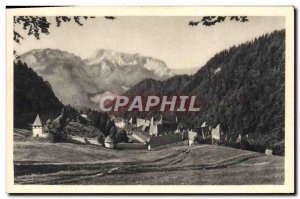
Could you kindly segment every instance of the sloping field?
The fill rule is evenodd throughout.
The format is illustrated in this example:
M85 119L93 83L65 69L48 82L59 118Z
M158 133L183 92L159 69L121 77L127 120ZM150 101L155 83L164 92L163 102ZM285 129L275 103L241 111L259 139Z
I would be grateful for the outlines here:
M159 149L151 151L145 150L111 150L95 146L64 143L53 144L49 143L27 142L15 142L14 146L15 162L15 183L20 184L126 184L284 184L284 157L274 156L267 156L263 154L218 146L207 145L185 146L172 147L164 149Z

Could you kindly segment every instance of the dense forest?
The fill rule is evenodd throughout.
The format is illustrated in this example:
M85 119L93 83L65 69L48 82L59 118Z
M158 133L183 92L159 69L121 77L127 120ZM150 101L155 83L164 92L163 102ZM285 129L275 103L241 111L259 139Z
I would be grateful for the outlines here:
M113 122L106 113L89 110L87 113L89 120L89 122L84 118L80 116L80 113L70 105L64 106L55 95L50 84L41 77L25 63L18 61L14 63L14 128L30 128L30 125L34 120L37 114L39 114L45 127L47 130L51 126L52 132L50 138L53 142L66 141L67 133L62 129L71 121L77 121L86 125L89 123L100 131L98 136L104 143L104 138L109 135L117 142L124 141L124 132L118 132Z
M176 76L164 81L159 81L147 79L139 83L130 89L125 95L131 96L142 95L142 96L155 95L161 96L166 95L170 96L179 95L197 96L201 104L200 112L194 113L176 113L179 121L192 128L196 128L206 121L210 126L214 127L219 124L223 132L223 137L227 136L225 145L236 146L236 140L241 134L242 140L246 143L240 147L261 152L268 148L273 149L274 154L284 154L284 116L285 66L285 30L280 30L260 37L238 46L234 46L217 54L212 58L195 74L190 76L186 75ZM158 110L148 113L143 112L135 113L125 113L126 117L130 117L134 114L144 117L160 114ZM163 113L167 116L175 113Z
M50 84L41 77L24 63L20 61L14 63L14 127L21 128L28 128L35 118L38 113L40 114L42 121L44 121L49 118L53 118L57 117L60 113L63 106L62 104L53 92Z

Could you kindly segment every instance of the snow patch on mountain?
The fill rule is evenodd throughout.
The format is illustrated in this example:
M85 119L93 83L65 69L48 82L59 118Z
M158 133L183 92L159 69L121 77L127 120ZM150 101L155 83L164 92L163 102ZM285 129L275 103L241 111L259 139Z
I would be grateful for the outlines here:
M100 49L100 50L95 51L92 56L84 60L87 65L97 65L102 68L102 70L108 71L109 70L117 70L126 67L131 66L142 67L150 71L151 71L160 78L165 78L172 77L174 74L171 69L167 67L167 65L163 61L150 57L142 56L138 54L129 54L111 51L111 50Z

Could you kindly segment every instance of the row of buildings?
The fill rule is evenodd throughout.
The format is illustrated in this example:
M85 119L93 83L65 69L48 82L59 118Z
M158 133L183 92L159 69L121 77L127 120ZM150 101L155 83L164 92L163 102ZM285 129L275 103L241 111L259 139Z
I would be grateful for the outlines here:
M127 123L123 118L114 118L115 125L119 128L125 130L127 134L131 141L130 143L121 143L115 144L109 135L106 138L104 144L106 148L129 149L148 149L150 150L155 147L170 145L186 142L190 145L195 144L195 138L200 136L204 140L210 137L211 141L211 144L217 144L221 139L221 129L219 124L214 128L212 128L205 123L207 122L202 123L200 131L196 131L192 129L185 128L181 125L178 124L177 117L174 122L168 122L164 121L162 115L158 120L154 120L153 116L150 120L139 118L130 118ZM44 138L48 137L48 135L44 130L43 124L38 113L32 125L32 136ZM58 125L61 115L52 121L53 125ZM241 142L242 138L240 133L237 139L236 139L235 143ZM268 155L272 155L272 150L267 148L265 152ZM227 135L223 135L223 139L227 140ZM247 140L249 135L246 135Z
M152 116L150 120L135 117L131 117L128 121L120 117L114 118L114 120L116 127L123 129L127 132L128 137L134 142L142 143L148 145L149 150L154 147L171 144L179 142L187 141L189 145L195 144L195 138L198 136L202 136L203 140L210 138L213 140L219 140L221 135L221 130L219 125L215 128L208 127L205 121L201 126L201 129L196 130L183 127L184 126L178 123L177 117L172 121L168 120L164 120L162 116L155 120Z
M197 131L193 129L184 128L182 125L178 124L177 116L174 121L163 120L162 115L157 119L151 118L150 120L134 117L131 118L127 121L120 117L113 117L113 120L117 128L125 130L129 138L134 145L126 145L127 148L147 148L150 150L154 147L171 144L182 142L186 141L189 145L195 144L195 140L196 136L202 136L203 139L210 137L214 140L219 140L220 138L221 130L219 125L215 128L208 127L205 121L201 126L201 129ZM43 126L39 115L37 115L36 118L32 124L33 137L47 137L47 133L43 132ZM104 143L106 148L115 148L116 146L110 136L107 136Z

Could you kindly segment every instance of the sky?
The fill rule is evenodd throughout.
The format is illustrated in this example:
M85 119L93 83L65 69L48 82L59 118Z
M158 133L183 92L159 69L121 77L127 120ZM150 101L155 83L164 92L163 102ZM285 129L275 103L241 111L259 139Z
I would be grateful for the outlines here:
M108 20L103 17L99 17L85 21L83 26L80 26L75 23L62 23L60 27L56 28L54 17L47 17L52 24L49 35L42 35L40 40L27 36L20 26L15 26L16 30L23 35L25 39L21 41L21 44L15 44L15 49L18 55L33 49L52 48L70 52L82 58L86 58L92 55L96 50L105 49L126 53L134 54L138 53L144 56L148 56L162 60L166 63L168 67L173 69L194 68L199 68L205 64L215 54L232 46L240 44L253 39L261 35L285 28L285 21L284 17L249 17L249 22L243 23L232 21L228 21L208 27L203 25L193 26L188 25L189 21L199 19L199 17L175 17L118 17L114 20Z

